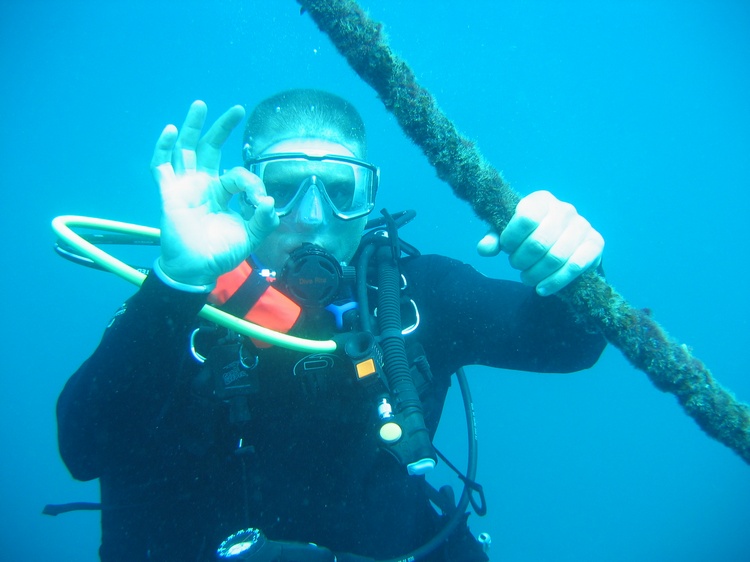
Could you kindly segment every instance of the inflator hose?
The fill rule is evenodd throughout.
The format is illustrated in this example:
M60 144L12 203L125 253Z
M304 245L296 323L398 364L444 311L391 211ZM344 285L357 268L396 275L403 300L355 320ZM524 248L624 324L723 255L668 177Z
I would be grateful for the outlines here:
M472 490L467 482L474 482L476 477L478 460L476 425L473 403L467 378L463 368L459 368L456 374L463 401L468 435L469 451L467 468L463 491L455 510L450 514L447 522L432 539L420 547L395 559L381 560L377 562L392 562L417 561L428 555L447 541L458 526L462 522L467 509L471 501Z
M413 449L415 458L409 459L410 463L429 458L434 461L436 457L424 419L422 404L411 374L401 328L400 299L400 286L401 276L390 246L380 246L376 253L378 264L378 320L384 368L390 391L399 411L403 417L403 428L411 442L415 444Z

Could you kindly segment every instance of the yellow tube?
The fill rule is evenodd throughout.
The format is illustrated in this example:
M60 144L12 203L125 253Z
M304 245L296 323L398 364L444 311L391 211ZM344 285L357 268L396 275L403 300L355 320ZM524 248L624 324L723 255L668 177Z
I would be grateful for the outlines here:
M142 284L146 277L143 273L133 268L84 239L73 231L73 228L84 228L142 236L147 238L156 239L160 237L159 229L123 222L73 215L66 215L53 218L52 227L58 237L103 268L138 286ZM277 332L226 313L210 305L205 305L199 313L201 317L245 336L258 339L270 344L305 352L332 352L336 350L336 343L332 340L313 340L300 338Z

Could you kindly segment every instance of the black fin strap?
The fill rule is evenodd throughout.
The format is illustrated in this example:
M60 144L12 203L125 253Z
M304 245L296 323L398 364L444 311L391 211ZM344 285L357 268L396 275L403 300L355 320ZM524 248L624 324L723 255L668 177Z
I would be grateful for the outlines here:
M469 501L476 514L480 516L486 515L487 510L486 501L482 485L467 477L459 470L433 445L437 454L443 462L445 462L448 467L455 472L457 476L472 492L469 497ZM476 493L479 497L479 503L475 500L474 493Z
M425 479L423 479L423 484L428 496L428 499L440 509L444 515L451 515L456 509L455 495L452 488L448 485L443 486L439 490L436 488Z

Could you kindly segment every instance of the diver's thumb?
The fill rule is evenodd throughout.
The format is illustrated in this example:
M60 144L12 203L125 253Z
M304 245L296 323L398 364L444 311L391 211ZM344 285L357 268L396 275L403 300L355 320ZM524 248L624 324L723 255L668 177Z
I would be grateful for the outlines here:
M497 255L501 252L500 237L494 230L491 230L477 243L477 252L484 257L492 257Z
M274 200L271 196L259 196L255 211L249 220L245 220L251 249L253 252L263 241L272 232L278 227L280 221L275 211Z

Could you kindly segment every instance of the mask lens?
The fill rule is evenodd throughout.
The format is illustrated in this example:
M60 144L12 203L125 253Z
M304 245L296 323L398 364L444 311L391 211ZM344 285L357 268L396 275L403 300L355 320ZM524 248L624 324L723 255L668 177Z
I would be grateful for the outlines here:
M299 161L280 160L267 162L263 167L260 175L265 185L267 194L274 198L276 207L280 211L288 211L287 207L292 204L301 186L310 175L306 168L307 162Z
M338 212L350 212L354 206L356 188L355 169L350 165L341 163L327 162L322 162L320 173L316 174L325 187L325 191L334 210Z
M370 168L355 162L343 162L330 157L306 159L297 155L290 154L252 164L250 170L260 176L264 183L267 194L274 198L278 215L284 215L290 212L300 196L309 188L312 178L315 177L314 183L322 190L326 199L337 216L343 219L355 218L369 213L373 207L375 174Z

